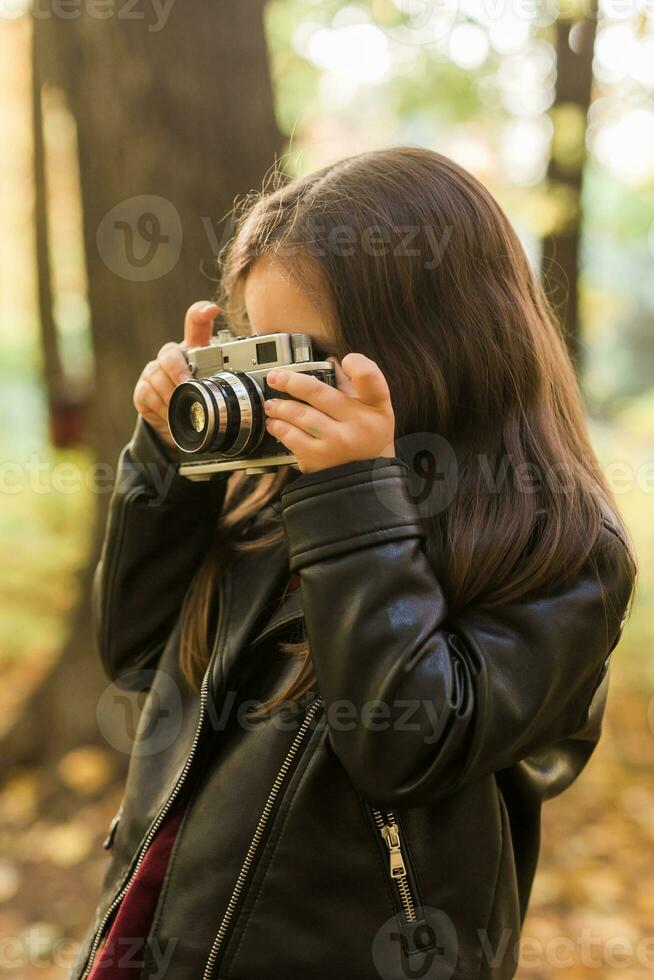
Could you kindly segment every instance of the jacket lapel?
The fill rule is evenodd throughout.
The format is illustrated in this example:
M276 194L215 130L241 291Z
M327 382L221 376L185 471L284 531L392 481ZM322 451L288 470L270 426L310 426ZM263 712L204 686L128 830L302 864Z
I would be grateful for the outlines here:
M257 644L280 627L290 622L303 616L303 611L301 593L299 587L287 595L264 626L249 643L251 647Z
M261 640L281 624L303 615L300 590L293 590L278 608L274 608L270 617L266 617L266 611L277 599L286 585L290 576L288 547L284 537L279 543L258 552L236 552L230 560L222 588L222 611L219 634L216 639L218 646L212 669L211 686L215 696L229 675L242 650ZM257 523L277 518L279 511L274 502L259 513Z

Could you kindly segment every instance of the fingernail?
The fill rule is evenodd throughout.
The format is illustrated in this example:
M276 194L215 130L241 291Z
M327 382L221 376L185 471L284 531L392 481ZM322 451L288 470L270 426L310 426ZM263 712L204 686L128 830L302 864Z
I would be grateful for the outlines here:
M270 382L275 382L277 378L277 371L273 370L271 370L268 374L266 379Z
M207 313L210 309L215 308L217 309L217 304L210 302L204 302L201 306L196 309L196 312L201 313Z

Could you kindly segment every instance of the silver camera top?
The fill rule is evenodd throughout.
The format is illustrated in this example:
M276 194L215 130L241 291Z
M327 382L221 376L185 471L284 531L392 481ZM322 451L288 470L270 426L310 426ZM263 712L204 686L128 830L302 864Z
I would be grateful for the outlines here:
M221 329L212 337L208 346L189 348L184 352L192 374L197 378L209 377L220 371L267 371L273 368L290 364L312 361L313 357L311 336L303 333L285 333L259 334L235 336L227 329Z

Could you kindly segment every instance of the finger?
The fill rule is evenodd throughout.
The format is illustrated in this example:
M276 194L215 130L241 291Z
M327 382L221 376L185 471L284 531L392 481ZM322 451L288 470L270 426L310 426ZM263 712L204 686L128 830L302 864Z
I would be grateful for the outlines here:
M163 438L167 437L170 438L167 423L163 422L159 413L144 406L140 413L150 425L155 432Z
M385 377L376 363L364 355L357 353L349 353L341 360L342 368L356 390L356 396L359 400L372 407L380 407L390 401L390 392Z
M167 373L163 369L159 361L150 361L146 366L143 373L151 385L159 395L167 407L171 395L176 385Z
M327 359L334 364L336 380L338 390L350 397L356 397L356 391L354 387L338 362L335 357L331 356Z
M307 403L334 420L343 421L347 418L350 410L347 396L335 388L313 375L282 369L275 369L274 374L270 371L267 376L267 380L270 387L277 391L283 391L295 398Z
M290 452L299 457L314 454L320 441L312 436L307 434L295 425L281 419L271 418L266 421L266 429L278 440L283 443Z
M148 410L156 415L163 421L167 422L167 407L162 398L149 382L146 378L141 377L137 383L134 393L134 403L138 411L144 414L144 410Z
M337 425L334 421L323 413L306 404L290 399L273 398L265 403L266 414L267 418L276 418L288 422L297 427L315 439L326 439L332 436Z
M158 353L157 358L160 365L175 385L192 377L188 364L179 343L169 342L162 347Z
M190 306L185 316L183 347L208 346L212 332L213 320L221 310L215 303L208 301L199 301Z

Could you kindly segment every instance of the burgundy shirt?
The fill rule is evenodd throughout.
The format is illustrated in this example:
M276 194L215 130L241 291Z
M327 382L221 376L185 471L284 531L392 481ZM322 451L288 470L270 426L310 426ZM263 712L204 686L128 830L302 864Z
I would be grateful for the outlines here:
M161 887L179 826L187 803L187 783L155 834L138 871L113 916L109 930L98 948L88 980L135 980L137 975L134 971L141 968L145 949L145 940L150 931ZM291 592L299 587L300 581L299 572L291 575L281 601Z

